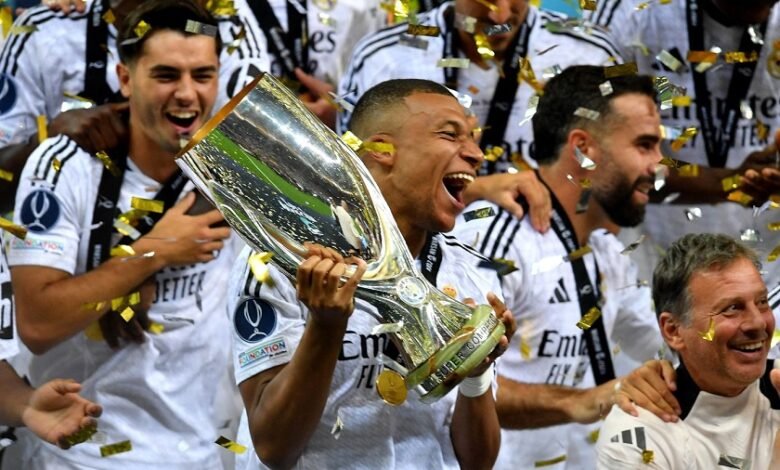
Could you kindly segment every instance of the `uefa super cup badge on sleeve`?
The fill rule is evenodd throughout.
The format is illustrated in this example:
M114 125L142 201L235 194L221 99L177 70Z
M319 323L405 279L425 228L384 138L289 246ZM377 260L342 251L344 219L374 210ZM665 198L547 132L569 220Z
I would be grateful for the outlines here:
M504 332L504 327L489 306L470 307L448 296L430 284L414 267L414 261L383 197L368 171L350 147L306 109L296 96L270 75L264 74L244 89L198 132L178 156L177 162L222 213L229 224L255 250L273 253L272 262L293 280L298 266L306 253L305 242L313 242L335 249L346 257L358 256L367 262L367 270L355 295L373 304L398 348L405 363L399 372L405 389L417 391L424 402L433 402L451 390L492 351ZM397 393L399 380L386 380Z

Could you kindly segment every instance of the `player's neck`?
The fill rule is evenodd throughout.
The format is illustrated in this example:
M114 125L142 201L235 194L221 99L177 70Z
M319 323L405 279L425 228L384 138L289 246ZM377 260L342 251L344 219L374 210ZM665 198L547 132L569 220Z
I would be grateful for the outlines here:
M598 228L610 228L610 220L599 204L591 198L585 211L581 213L577 213L576 209L583 190L580 185L567 179L567 175L578 175L577 168L568 168L564 162L559 161L554 164L540 166L539 172L542 179L550 188L552 192L563 208L574 229L579 245L585 247L592 231Z
M156 143L152 140L140 129L131 125L130 128L130 135L129 156L142 173L161 183L166 181L175 173L178 168L174 160L175 155L164 150Z
M427 231L416 226L413 223L402 220L396 219L396 223L402 235L413 258L417 258L423 250L429 233Z

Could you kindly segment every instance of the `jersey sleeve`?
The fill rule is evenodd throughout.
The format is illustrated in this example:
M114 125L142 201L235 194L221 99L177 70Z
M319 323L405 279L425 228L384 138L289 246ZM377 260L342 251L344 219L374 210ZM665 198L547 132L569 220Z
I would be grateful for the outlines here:
M633 417L614 406L601 428L596 446L597 458L597 469L602 470L633 470L638 468L675 470L689 468L685 461L687 441L680 429L684 423L665 423L644 409L638 408L639 416Z
M19 351L16 334L14 311L10 272L6 260L5 245L2 232L0 232L0 360L6 360L16 355Z
M78 147L75 142L62 135L45 141L29 156L22 173L17 191L14 218L15 222L26 227L28 231L25 240L11 239L7 260L11 266L32 265L48 267L64 271L72 275L76 273L80 239L87 231L84 221L86 214L94 203L95 194L90 192L92 185L85 184L85 179L92 178L91 157ZM55 169L54 160L59 161L59 170Z
M36 117L42 115L52 118L48 110L46 85L62 79L54 73L44 77L44 58L52 52L44 49L49 39L46 31L33 31L33 32L10 35L6 40L0 53L0 146L24 142L37 131ZM39 7L28 10L14 22L14 27L21 28L35 27L41 17L46 15Z
M249 266L249 258L252 252L248 247L241 252L234 266L228 290L228 309L233 335L233 358L236 383L238 384L264 371L289 362L302 337L305 325L307 309L297 300L294 286L274 265L268 265L271 282L260 282L256 279Z

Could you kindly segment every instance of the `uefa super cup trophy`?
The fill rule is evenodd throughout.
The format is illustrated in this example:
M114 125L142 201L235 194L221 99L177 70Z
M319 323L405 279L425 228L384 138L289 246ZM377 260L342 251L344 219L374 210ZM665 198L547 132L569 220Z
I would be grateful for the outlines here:
M405 363L405 387L418 392L424 402L432 402L446 394L491 352L504 332L504 327L489 306L470 307L451 298L430 284L414 269L414 261L383 197L371 176L352 149L305 108L295 95L270 75L264 74L243 90L199 131L181 152L176 161L199 188L224 215L227 222L255 250L274 253L272 262L293 279L305 252L304 242L314 242L334 249L346 256L358 256L367 262L367 269L355 295L377 306L381 323L394 325L389 330Z

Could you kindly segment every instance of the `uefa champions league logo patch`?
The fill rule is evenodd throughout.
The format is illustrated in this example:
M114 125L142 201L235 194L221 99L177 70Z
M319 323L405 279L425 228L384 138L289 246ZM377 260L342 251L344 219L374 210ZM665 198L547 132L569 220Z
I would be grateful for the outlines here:
M234 326L237 333L242 340L248 343L255 343L263 340L269 336L274 330L276 326L276 313L274 307L268 302L260 299L252 298L246 298L238 303L234 313Z
M0 75L0 114L5 114L13 108L17 99L17 94L15 80L9 75L4 73Z
M30 231L37 233L45 233L55 226L59 219L61 214L61 210L59 202L54 193L47 189L35 189L26 197L21 207L20 216L21 223Z

